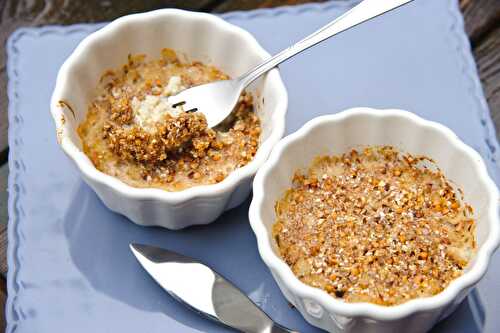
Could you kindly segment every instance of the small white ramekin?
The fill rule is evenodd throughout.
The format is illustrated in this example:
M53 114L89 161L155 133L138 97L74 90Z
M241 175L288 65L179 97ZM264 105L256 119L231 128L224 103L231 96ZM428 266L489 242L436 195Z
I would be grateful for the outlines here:
M159 57L161 48L169 47L188 60L196 60L215 65L231 76L238 76L270 56L248 32L213 15L173 9L163 9L146 13L130 15L118 19L83 40L61 67L51 101L51 112L55 121L58 141L64 151L80 170L83 178L93 189L109 209L124 215L137 224L161 226L171 229L179 229L192 225L209 223L214 220L225 210L235 207L243 202L250 192L253 176L267 158L272 148L284 134L287 105L287 92L276 68L250 86L248 90L253 94L257 113L262 123L262 130L260 146L253 160L245 166L236 170L220 183L206 186L199 186L176 192L169 192L158 189L134 188L115 178L98 171L82 151L80 140L76 132L78 125L84 119L96 85L104 70L116 68L126 62L128 54L147 54L150 59ZM70 104L72 110L62 105L60 101Z
M438 123L427 121L409 112L397 110L377 110L365 108L355 108L333 115L319 117L310 121L295 133L281 140L275 147L268 160L259 170L254 180L253 197L249 212L250 222L257 239L259 252L264 262L269 268L285 297L294 304L307 321L311 324L331 332L426 332L437 322L450 314L485 273L492 254L499 244L500 238L498 210L499 196L498 189L488 175L486 167L479 154L461 141L452 131ZM295 277L288 265L279 256L272 235L272 228L275 218L274 204L290 186L293 173L298 169L306 169L315 156L326 154L339 154L365 145L391 145L412 154L420 154L433 158L444 173L451 181L464 191L465 201L471 204L475 211L478 252L463 275L452 282L444 291L432 297L415 299L400 305L388 307L367 303L348 303L335 299L322 290L308 286Z

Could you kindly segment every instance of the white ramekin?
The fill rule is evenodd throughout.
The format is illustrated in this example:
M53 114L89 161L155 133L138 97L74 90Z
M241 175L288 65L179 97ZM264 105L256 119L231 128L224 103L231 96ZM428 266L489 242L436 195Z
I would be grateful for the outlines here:
M438 123L427 121L409 112L397 110L377 110L365 108L355 108L333 115L319 117L310 121L295 133L283 139L276 145L268 160L259 170L254 180L253 197L249 212L250 222L257 239L259 252L264 262L269 268L285 297L294 304L307 321L311 324L331 332L426 332L438 321L450 314L485 273L492 254L499 244L500 238L498 211L499 194L496 186L488 175L485 165L478 153L461 141L452 131ZM413 154L422 154L434 159L447 177L464 191L466 201L474 207L477 229L478 252L464 274L453 282L442 292L432 297L416 299L400 305L388 307L367 303L345 303L330 296L322 290L308 286L295 277L288 265L278 256L271 229L275 219L274 204L291 184L291 179L295 170L307 168L313 157L324 154L339 154L354 148L368 145L391 145Z
M253 160L245 166L233 172L219 184L193 187L179 192L169 192L158 189L141 189L132 187L115 178L98 171L81 149L81 143L76 131L77 126L84 118L95 87L104 70L115 68L126 62L128 54L147 54L150 58L159 57L161 48L172 48L187 59L202 61L216 66L232 76L238 76L270 56L250 33L213 15L173 9L164 9L146 13L130 15L118 19L83 40L61 67L51 101L51 112L56 124L58 142L81 172L83 178L93 189L109 209L124 215L137 224L161 226L171 229L179 229L192 225L209 223L217 218L223 211L234 207L243 202L250 192L253 176L267 158L272 148L284 134L287 105L287 92L276 68L250 86L248 90L252 93L262 126L260 147ZM72 110L59 104L61 100L70 105Z

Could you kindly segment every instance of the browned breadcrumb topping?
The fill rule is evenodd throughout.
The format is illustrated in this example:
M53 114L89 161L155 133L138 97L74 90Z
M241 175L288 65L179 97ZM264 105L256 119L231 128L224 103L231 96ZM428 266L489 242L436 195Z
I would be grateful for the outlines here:
M183 112L176 114L164 113L152 128L145 128L138 122L134 103L139 103L153 96L163 96L173 77L180 80L181 89L213 81L229 79L228 76L216 68L199 62L181 62L174 51L164 48L161 58L148 61L144 55L129 56L128 62L119 69L106 71L102 76L96 91L96 97L89 106L87 117L78 129L85 153L99 170L116 177L128 184L137 187L155 187L170 191L177 191L198 185L216 183L221 181L237 168L244 166L252 160L258 148L261 129L259 119L255 113L251 95L243 93L231 119L216 129L207 128L206 120L203 114L196 112Z
M436 295L461 274L475 252L475 225L471 206L465 203L431 159L401 153L391 146L378 147L369 147L359 152L355 150L340 156L325 156L316 158L305 174L297 172L293 179L293 185L276 204L276 222L273 228L273 234L281 255L297 277L305 283L323 289L333 296L349 302L368 302L384 305L396 305L415 298Z
M103 138L108 140L108 146L121 160L136 161L146 163L159 163L167 159L167 155L171 155L188 144L191 144L193 151L199 154L203 154L210 144L215 141L215 131L207 128L206 120L203 114L195 112L196 113L182 113L178 116L173 116L166 114L163 121L156 126L156 130L152 133L143 129L137 125L123 127L123 124L109 123L104 126L104 133ZM130 125L131 121L127 121L124 125Z

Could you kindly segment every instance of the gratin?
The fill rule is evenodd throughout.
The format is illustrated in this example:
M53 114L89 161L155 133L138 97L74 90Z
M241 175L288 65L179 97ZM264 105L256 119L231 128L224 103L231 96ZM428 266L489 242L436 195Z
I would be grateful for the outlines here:
M316 158L306 173L297 172L293 179L293 185L275 205L276 219L273 229L273 234L282 257L299 279L309 285L323 289L333 296L349 302L369 302L384 305L397 305L415 298L436 295L461 274L475 252L476 245L472 207L463 202L460 190L456 190L429 158L404 154L389 146L367 148L362 151L353 150L340 156L324 156Z
M230 78L218 69L200 62L181 62L175 52L169 49L162 49L161 58L147 61L144 55L129 56L127 63L117 70L108 70L102 76L95 93L96 97L89 106L86 118L78 128L78 132L83 144L83 151L100 171L116 177L128 184L137 187L152 187L172 191L177 191L199 185L221 182L228 174L252 160L258 148L261 128L259 119L255 113L251 95L244 93L241 97L232 117L216 129L207 128L206 120L203 114L189 110L183 110L182 106L174 107L168 104L165 98L189 87L218 80L225 80Z

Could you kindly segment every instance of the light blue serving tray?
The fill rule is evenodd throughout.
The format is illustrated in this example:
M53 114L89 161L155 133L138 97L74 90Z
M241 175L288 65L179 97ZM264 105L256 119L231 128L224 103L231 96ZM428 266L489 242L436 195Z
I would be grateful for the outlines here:
M247 220L248 202L224 215L214 224L177 231L140 227L107 210L57 146L54 127L49 112L49 100L58 68L82 38L103 25L76 25L76 26L21 29L14 33L8 42L10 175L9 221L7 333L102 332L136 333L141 332L225 332L229 330L204 319L175 302L143 271L129 251L128 242L135 241L164 246L203 260L210 264L240 287L276 321L301 332L315 332L285 300L257 252L255 239ZM281 70L289 92L288 132L294 131L308 120L320 114L333 113L355 106L408 109L425 118L441 122L451 128L467 143L479 151L486 161L491 175L499 181L498 145L463 26L456 0L417 0L412 4L335 38L282 65ZM339 15L353 5L353 0L329 3L224 14L223 18L250 31L273 54ZM496 254L488 274L454 314L435 328L436 332L498 332L500 325L500 256Z

